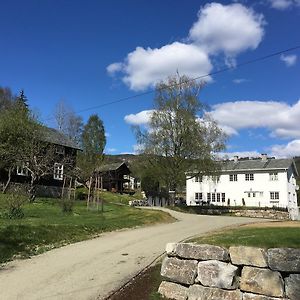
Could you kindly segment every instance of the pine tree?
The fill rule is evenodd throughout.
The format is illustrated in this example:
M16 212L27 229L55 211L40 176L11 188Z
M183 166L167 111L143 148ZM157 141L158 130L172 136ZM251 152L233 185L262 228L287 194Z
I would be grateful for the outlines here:
M17 107L26 111L28 111L27 97L26 97L23 88L20 92L19 96L16 99L16 103Z

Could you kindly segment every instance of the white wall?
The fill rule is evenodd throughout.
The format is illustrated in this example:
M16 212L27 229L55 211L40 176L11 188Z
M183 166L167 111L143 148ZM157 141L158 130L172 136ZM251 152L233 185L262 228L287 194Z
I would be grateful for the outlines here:
M230 198L230 206L238 206L243 205L242 199L244 198L245 204L247 206L252 206L271 207L275 205L281 207L285 207L297 205L297 198L295 189L296 182L291 168L288 172L283 170L273 171L247 172L248 173L254 173L254 181L245 181L245 172L235 172L222 173L217 182L214 181L206 177L204 177L202 182L195 182L195 178L189 179L187 180L186 193L186 199L187 205L196 205L195 198L195 193L203 193L203 201L207 201L207 193L225 193L225 202L210 202L213 204L227 206L228 200ZM270 192L279 192L279 200L272 200L270 197ZM278 174L278 180L272 181L270 179L270 173L277 172ZM237 174L237 181L229 181L229 174ZM249 198L248 192L250 192L250 196ZM255 198L253 195L255 192Z

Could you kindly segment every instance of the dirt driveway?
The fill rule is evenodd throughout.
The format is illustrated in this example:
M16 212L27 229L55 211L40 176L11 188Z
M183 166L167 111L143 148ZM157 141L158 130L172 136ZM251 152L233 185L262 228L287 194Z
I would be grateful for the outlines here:
M0 299L8 300L25 299L64 299L80 300L93 299L102 299L112 291L116 289L136 274L163 252L167 242L176 242L192 236L227 226L260 221L253 219L247 218L212 216L200 216L167 211L179 220L173 223L108 233L92 240L85 241L59 248L29 259L10 262L0 271Z

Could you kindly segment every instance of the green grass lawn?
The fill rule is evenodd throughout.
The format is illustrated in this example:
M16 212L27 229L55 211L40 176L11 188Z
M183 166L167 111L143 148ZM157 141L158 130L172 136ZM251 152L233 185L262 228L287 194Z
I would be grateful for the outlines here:
M278 247L283 247L300 248L300 227L250 227L244 226L235 228L213 233L208 235L192 239L188 242L195 242L201 244L209 244L218 245L226 247L242 245L247 246L261 247L265 248Z
M136 193L133 195L125 194L125 193L121 195L117 193L107 192L103 192L102 191L101 196L106 202L119 203L128 205L129 201L136 200L142 200L142 196L141 193ZM77 195L79 195L79 194L86 199L88 194L88 189L86 188L78 188L77 191Z
M76 201L72 213L63 213L59 204L59 200L43 198L45 199L38 199L33 203L24 205L23 209L26 216L22 219L17 219L13 220L0 217L0 262L2 263L17 257L25 257L43 252L43 251L78 241L91 238L103 232L162 222L170 222L175 220L170 215L158 211L146 210L108 203L104 204L104 213L88 210L84 201ZM3 210L5 199L5 195L0 195L0 214Z

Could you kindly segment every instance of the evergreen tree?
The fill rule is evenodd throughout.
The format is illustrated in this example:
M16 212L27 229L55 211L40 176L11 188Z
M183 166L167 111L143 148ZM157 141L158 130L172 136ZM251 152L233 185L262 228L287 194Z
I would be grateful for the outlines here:
M27 96L26 98L23 88L20 92L19 96L17 96L16 101L16 103L17 107L23 110L28 112L29 110L27 102Z

